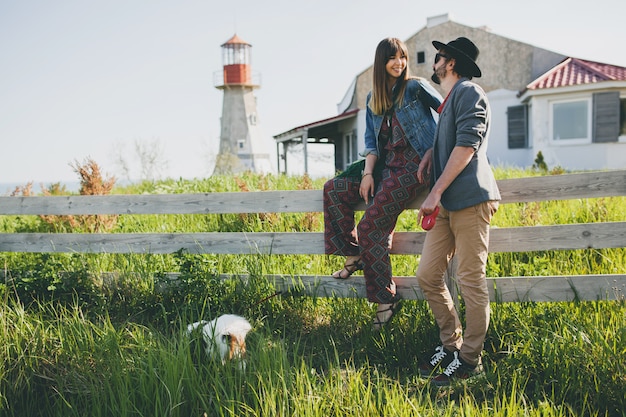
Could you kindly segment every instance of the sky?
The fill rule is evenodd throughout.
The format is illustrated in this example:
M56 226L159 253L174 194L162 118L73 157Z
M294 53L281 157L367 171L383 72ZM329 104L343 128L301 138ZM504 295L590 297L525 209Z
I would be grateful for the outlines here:
M239 0L232 2L209 0L0 0L0 183L35 184L78 182L74 166L89 159L96 161L105 175L130 180L149 175L160 178L202 178L211 175L219 144L222 91L215 88L215 74L222 71L221 45L235 34L251 44L251 70L260 74L261 86L256 92L258 117L263 134L270 137L307 123L335 116L340 103L354 78L372 64L375 48L381 39L391 36L406 40L426 26L427 18L448 13L452 20L471 27L488 26L493 33L567 55L626 67L626 48L622 46L624 5L613 0L598 0L580 5L565 0L485 1L425 1L322 0L303 2L296 0ZM154 156L157 164L140 164L140 156ZM141 173L141 166L156 166L156 172Z

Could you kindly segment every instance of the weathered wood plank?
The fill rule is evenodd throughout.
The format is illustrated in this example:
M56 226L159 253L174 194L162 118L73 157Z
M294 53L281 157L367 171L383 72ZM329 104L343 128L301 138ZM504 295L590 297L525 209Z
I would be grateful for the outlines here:
M584 301L607 300L626 300L626 275L575 275L573 276L547 276L492 278L487 279L491 302L514 302L531 301L538 302L579 300ZM356 275L347 280L338 280L328 276L320 276L306 275L300 276L278 275L267 275L268 280L273 283L276 289L284 293L301 294L309 296L349 298L366 298L365 282L362 276ZM405 300L424 300L424 296L414 276L402 276L394 278L398 292ZM249 279L246 275L231 275L223 274L221 279Z
M522 301L530 301L539 302L584 300L588 301L601 300L626 300L626 275L581 275L579 276L544 276L522 277L494 278L490 279L490 295L493 301L513 302Z
M573 224L545 226L535 226L511 228L493 228L490 232L490 252L518 252L552 250L566 250L600 248L620 248L625 246L626 240L626 222L607 222L605 223Z
M583 198L594 198L626 195L626 170L617 170L613 171L591 172L548 176L533 177L499 180L498 184L502 197L502 203L509 203L574 199Z
M321 233L263 233L216 232L212 233L170 233L108 234L34 233L0 234L0 252L68 252L101 253L141 253L164 254L173 253L182 249L194 254L206 253L223 254L284 254L323 253L323 243Z
M26 197L16 197L0 196L0 215L54 215L123 214L207 214L305 212L321 212L323 207L321 190L288 190L282 191L202 193L192 194L134 195ZM502 204L522 202L618 196L626 195L626 169L617 171L597 172L499 180L498 184L503 198ZM424 190L408 207L418 209L426 194ZM358 209L363 209L365 205L360 205Z
M183 249L190 253L237 254L324 254L323 234L319 232L252 233L238 232L213 232L209 233L157 233L117 234L29 233L0 234L0 252L77 252L100 253L144 253L167 254ZM495 228L491 230L490 252L521 252L551 250L564 250L598 248L623 248L626 241L626 222L609 222L610 223L575 224L548 226L535 226L511 228ZM397 232L394 236L392 254L416 254L421 253L426 232Z
M543 226L534 226L507 228L492 228L490 232L490 252L494 253L505 252L522 252L556 250L570 250L596 248L620 248L625 246L626 240L626 222L608 222L604 223L574 224ZM395 254L414 254L421 253L426 232L396 232L394 236L393 248L391 252Z
M322 211L322 196L320 190L293 190L287 191L240 192L222 192L216 193L141 195L65 196L0 197L0 214L13 215L41 215L134 214L206 214L291 212Z

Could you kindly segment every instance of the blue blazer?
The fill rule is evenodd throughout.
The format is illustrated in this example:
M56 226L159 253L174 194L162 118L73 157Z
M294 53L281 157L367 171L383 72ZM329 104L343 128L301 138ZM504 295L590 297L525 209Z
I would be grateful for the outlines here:
M455 211L470 207L488 200L500 200L501 198L497 184L487 157L487 151L490 121L490 109L486 94L481 87L466 78L462 78L457 82L448 95L445 105L440 115L436 131L433 154L433 169L431 179L433 185L443 172L454 147L459 146L473 148L474 153L469 163L458 175L442 195L441 200L442 206L448 210Z

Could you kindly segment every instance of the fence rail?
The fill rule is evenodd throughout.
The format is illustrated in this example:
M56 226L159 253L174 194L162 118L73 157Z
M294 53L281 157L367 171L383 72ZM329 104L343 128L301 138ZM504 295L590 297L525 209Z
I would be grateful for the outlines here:
M184 249L190 253L237 254L324 254L323 233L315 232L283 232L261 233L234 232L204 233L0 233L0 252L154 253L165 254ZM322 212L322 190L285 191L144 195L0 197L0 215L88 215L195 214ZM491 228L490 252L518 252L587 249L622 248L626 246L626 221L505 228ZM492 299L502 301L594 299L623 299L626 291L626 274L611 275L489 278ZM503 204L620 196L626 196L626 170L498 180ZM357 278L339 282L327 276L305 276L295 277L271 276L281 289L303 284L307 292L319 294L362 297L365 293L363 280ZM425 232L399 232L394 235L393 254L419 254L422 249ZM411 299L424 298L414 277L397 277L397 285L402 296ZM410 204L410 208L418 208L425 197L425 192ZM448 274L454 280L454 270Z

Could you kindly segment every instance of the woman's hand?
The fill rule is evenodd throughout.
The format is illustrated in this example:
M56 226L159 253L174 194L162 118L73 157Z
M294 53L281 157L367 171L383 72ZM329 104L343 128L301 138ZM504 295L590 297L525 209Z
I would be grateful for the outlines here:
M360 185L359 192L361 197L365 200L366 204L369 204L369 199L374 196L375 186L375 182L372 174L367 173L363 175Z
M369 200L374 196L375 190L375 182L373 176L375 166L378 159L377 155L370 153L366 157L365 165L360 185L359 192L361 197L365 200L366 204L369 204Z

